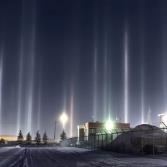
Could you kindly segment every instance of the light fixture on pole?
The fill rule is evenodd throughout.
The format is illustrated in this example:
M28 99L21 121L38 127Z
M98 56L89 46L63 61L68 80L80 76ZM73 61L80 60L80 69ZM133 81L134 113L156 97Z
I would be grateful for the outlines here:
M54 134L54 140L56 140L56 129L57 121L55 119L55 123Z

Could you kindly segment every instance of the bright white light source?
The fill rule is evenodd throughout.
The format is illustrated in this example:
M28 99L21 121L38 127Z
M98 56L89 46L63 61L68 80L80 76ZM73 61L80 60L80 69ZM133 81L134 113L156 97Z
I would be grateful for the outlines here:
M63 126L64 129L66 122L67 124L68 118L68 117L66 113L64 112L63 112L60 117L60 120Z
M114 124L112 120L110 119L108 119L105 124L105 129L109 132L111 132L114 127Z
M161 122L165 123L166 125L167 123L167 113L165 113L161 118Z

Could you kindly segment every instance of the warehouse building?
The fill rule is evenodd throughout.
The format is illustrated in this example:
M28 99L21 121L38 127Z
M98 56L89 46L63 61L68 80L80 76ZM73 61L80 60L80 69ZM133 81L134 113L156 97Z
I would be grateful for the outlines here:
M109 125L110 129L109 131L109 129L106 125L106 123L98 122L87 122L81 125L78 125L78 141L88 141L92 138L90 137L94 135L99 135L113 133L124 131L130 130L130 124L128 123L124 123L116 122L111 125Z

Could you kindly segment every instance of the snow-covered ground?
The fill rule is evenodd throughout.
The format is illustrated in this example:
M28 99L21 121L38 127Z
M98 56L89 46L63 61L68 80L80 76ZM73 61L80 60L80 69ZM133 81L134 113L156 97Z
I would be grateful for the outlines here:
M146 156L141 157L126 155L119 154L107 152L96 151L92 152L85 149L71 148L63 148L59 147L51 148L27 148L11 147L7 147L5 148L0 148L0 167L94 167L92 166L99 167L153 167L161 167L159 166L167 167L167 156Z

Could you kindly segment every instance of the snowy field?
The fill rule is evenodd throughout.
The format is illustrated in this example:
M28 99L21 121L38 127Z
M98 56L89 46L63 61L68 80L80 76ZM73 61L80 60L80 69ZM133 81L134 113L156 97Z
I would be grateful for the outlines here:
M22 148L9 147L5 148L0 148L0 167L94 167L92 166L99 167L108 167L106 166L113 167L158 167L163 166L167 167L167 156L156 156L138 157L118 154L106 152L92 152L84 149L70 148L63 148L59 147L53 148Z

